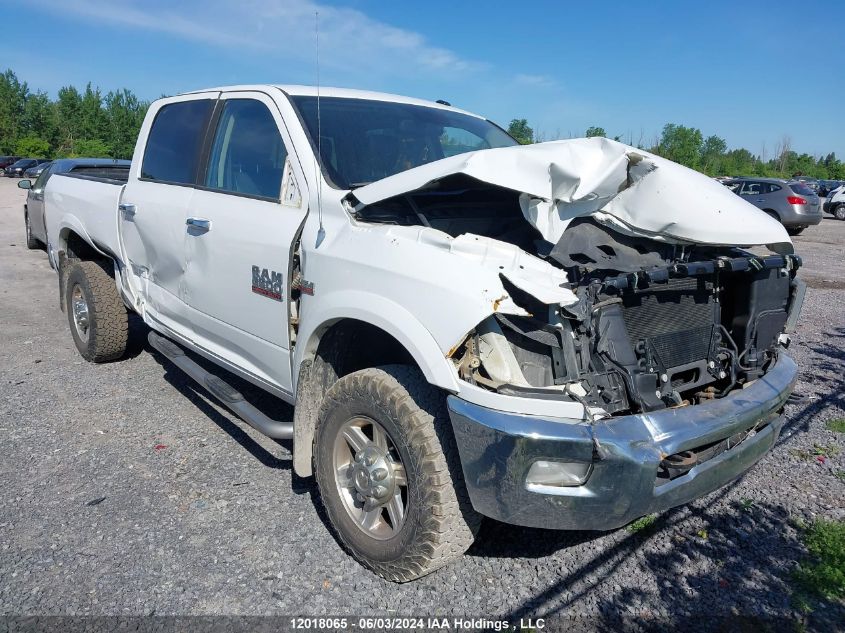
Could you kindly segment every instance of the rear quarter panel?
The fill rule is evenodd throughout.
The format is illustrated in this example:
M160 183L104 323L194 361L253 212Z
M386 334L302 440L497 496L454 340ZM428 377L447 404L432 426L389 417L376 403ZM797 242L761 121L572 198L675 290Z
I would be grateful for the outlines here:
M61 174L57 174L48 181L44 192L45 220L47 228L47 235L52 257L65 248L68 233L72 231L78 234L93 247L104 254L118 256L121 252L119 240L117 207L124 185L81 178Z

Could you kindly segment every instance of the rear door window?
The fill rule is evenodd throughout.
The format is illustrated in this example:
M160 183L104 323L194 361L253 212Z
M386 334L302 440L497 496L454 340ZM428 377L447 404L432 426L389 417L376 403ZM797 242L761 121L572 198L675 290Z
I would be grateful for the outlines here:
M224 101L211 150L204 185L210 189L250 196L279 200L284 166L287 153L276 122L266 105L254 99L229 99Z
M175 184L193 184L195 180L199 151L213 103L209 98L166 104L158 112L150 130L142 164L141 178Z
M750 196L755 195L760 195L763 193L762 188L762 183L750 181L747 181L743 183L740 195Z
M776 192L781 190L783 188L779 185L774 183L762 183L762 193L768 194Z

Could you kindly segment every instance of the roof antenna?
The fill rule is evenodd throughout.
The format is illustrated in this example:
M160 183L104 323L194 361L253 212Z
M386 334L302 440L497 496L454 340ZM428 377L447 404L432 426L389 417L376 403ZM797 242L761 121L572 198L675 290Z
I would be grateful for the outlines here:
M320 168L322 161L321 143L322 139L321 129L320 86L319 42L319 12L315 10L315 46L316 68L317 111L317 129L318 133L317 146L317 155L315 159L315 170L317 178L317 200L319 228L315 247L319 247L325 237L325 233L322 216L322 203L321 199L322 181L322 173Z

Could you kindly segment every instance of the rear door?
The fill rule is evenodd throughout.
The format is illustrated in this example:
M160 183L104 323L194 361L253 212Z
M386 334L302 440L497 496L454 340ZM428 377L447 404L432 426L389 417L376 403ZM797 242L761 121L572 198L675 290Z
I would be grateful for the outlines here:
M137 307L146 318L156 321L186 338L193 339L185 302L185 269L186 215L194 194L201 153L210 118L219 92L185 96L156 103L157 109L147 130L142 130L142 139L146 131L146 143L141 160L133 162L129 178L122 197L118 215L123 249L127 261L131 287L136 296Z
M292 242L307 213L299 185L305 181L278 108L270 97L260 92L234 92L221 95L208 144L206 165L196 192L190 201L187 222L186 294L197 344L276 388L289 392L291 385L288 318L289 265Z
M765 208L764 189L764 183L756 181L743 181L741 187L737 193L747 201L756 206L761 208Z
M760 208L776 210L783 208L784 193L782 184L767 182L761 182L761 193L757 198L757 203Z

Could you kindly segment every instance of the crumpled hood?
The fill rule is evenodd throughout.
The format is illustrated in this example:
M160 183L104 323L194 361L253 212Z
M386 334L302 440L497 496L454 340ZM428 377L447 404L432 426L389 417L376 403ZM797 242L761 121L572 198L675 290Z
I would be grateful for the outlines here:
M354 190L353 196L365 206L416 190L450 175L464 174L480 181L520 192L523 216L551 243L557 243L571 219L588 214L620 231L671 241L717 245L741 246L790 244L790 238L782 225L710 177L645 151L606 138L585 138L477 151L453 156L405 171Z

